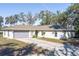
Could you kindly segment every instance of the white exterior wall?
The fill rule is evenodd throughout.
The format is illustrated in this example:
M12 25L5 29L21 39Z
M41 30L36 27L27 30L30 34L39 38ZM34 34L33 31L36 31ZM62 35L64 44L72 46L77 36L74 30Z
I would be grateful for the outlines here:
M75 36L75 32L66 32L65 36L66 34L66 38L70 38Z
M3 31L3 37L5 38L9 38L13 39L13 31Z
M61 38L65 38L63 37L67 38L74 37L75 33L74 32L57 32L57 37L55 37L55 32L45 32L44 36L43 34L42 36L42 31L39 31L38 33L38 37L53 38L59 39ZM14 32L12 31L3 31L3 37L13 39L14 37ZM30 31L28 32L29 36L28 38L32 38L33 36L34 34L35 36L35 31ZM72 33L72 35L70 34Z
M54 38L55 37L55 33L53 32L46 32L44 36L44 37L49 38Z
M35 31L32 31L32 35L35 35Z
M54 38L59 39L63 37L64 35L64 33L62 32L57 32L57 36L55 36L55 32L46 32L44 37L49 38Z
M60 38L64 38L64 32L57 32L57 37Z
M57 32L57 37L55 36L55 32L45 32L45 34L43 36L41 30L39 33L38 31L38 37L42 37L49 38L54 38L58 39L63 38L69 38L74 36L74 32L73 31L71 36L71 32Z
M7 38L8 36L8 31L3 31L3 37Z
M66 32L65 36L67 37L65 38L69 38L69 32Z
M42 32L40 30L38 33L38 37L43 37Z
M38 31L38 37L42 37L49 38L57 38L57 39L61 38L61 35L62 37L64 33L62 32L57 32L57 37L55 37L55 32L45 32L45 34L43 36L41 30L39 33Z
M13 39L13 31L9 31L9 35L8 38Z
M29 31L29 38L32 38L34 33L35 32Z

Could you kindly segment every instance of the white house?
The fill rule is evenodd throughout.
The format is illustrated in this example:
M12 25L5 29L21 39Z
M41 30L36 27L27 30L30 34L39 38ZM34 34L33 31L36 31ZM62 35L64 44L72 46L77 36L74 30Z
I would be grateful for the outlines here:
M4 27L2 30L3 30L3 37L13 39L22 38L20 39L25 38L31 38L35 35L37 34L37 37L41 37L50 38L55 38L59 39L64 38L70 38L75 36L75 34L74 30L61 28L60 26L44 25L40 26L42 25L37 26L27 25L17 25L15 26Z

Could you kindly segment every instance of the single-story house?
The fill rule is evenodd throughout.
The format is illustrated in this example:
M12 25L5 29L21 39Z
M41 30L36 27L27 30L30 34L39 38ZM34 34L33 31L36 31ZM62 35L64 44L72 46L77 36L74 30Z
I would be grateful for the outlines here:
M23 38L31 38L35 35L37 35L37 37L41 37L50 38L58 38L56 39L65 38L70 38L75 36L75 34L74 30L69 29L65 29L57 25L55 26L56 25L51 26L53 25L41 25L37 26L27 25L18 25L14 26L5 27L1 30L3 30L3 37L12 39Z

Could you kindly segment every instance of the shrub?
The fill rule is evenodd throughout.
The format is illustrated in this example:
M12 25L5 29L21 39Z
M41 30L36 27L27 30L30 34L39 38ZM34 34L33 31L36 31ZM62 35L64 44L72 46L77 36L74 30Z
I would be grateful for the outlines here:
M75 46L79 46L79 40L73 39L72 40L68 40L68 44L69 42L70 44Z
M38 36L34 35L33 36L32 38L36 38Z
M45 35L45 32L43 30L42 35Z

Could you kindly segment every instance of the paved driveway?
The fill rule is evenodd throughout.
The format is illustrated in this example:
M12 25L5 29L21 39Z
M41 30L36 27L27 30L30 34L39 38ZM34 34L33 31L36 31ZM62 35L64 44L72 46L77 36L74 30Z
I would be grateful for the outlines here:
M30 38L26 39L15 39L18 40L28 43L33 43L38 45L36 46L39 46L43 48L51 50L52 49L56 47L64 46L63 45L63 44L51 42L46 41L38 39L33 38Z

